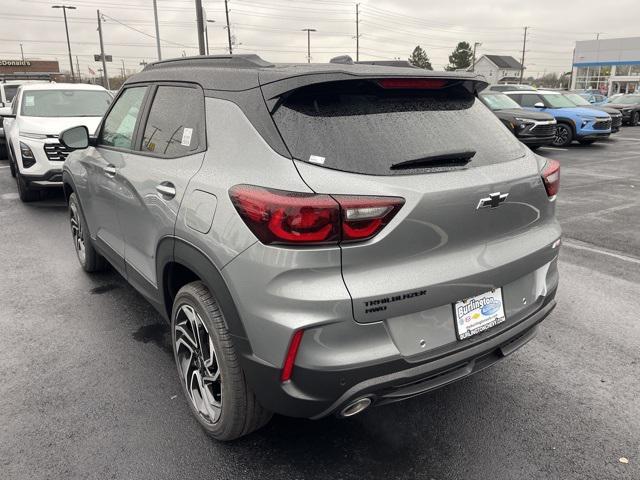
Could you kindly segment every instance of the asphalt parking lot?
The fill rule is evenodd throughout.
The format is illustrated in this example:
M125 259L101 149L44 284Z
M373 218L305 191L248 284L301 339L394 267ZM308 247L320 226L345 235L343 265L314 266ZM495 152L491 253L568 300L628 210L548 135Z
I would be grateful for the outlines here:
M64 202L60 194L30 205L21 204L5 159L0 165L0 479L80 478L165 479L175 478L248 479L364 478L487 479L640 479L640 471L640 149L640 128L626 127L610 141L588 147L574 146L567 149L541 149L538 153L561 160L562 176L558 212L566 240L561 255L558 307L541 326L538 337L503 362L472 377L406 402L375 409L349 420L310 421L275 417L267 427L234 443L220 444L207 438L190 413L178 384L166 327L150 305L113 272L89 277L80 270L72 247Z

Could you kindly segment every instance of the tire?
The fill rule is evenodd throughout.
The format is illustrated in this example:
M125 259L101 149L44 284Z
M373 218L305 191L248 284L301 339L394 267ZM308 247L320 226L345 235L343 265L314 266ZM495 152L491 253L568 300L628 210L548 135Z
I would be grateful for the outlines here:
M573 131L570 125L563 123L558 123L556 127L556 134L552 143L553 146L558 147L563 147L567 146L571 144L573 140Z
M589 145L593 144L596 140L590 139L582 139L584 140L579 140L579 143L582 145Z
M35 201L40 199L40 190L35 190L29 186L26 180L22 176L19 171L16 171L16 181L18 189L19 196L22 202L27 203Z
M247 383L233 346L230 334L227 329L224 314L215 298L203 282L197 281L183 286L175 297L171 319L172 341L175 360L182 389L192 413L209 436L221 441L233 440L259 429L271 419L272 413L262 407Z
M631 114L629 125L632 126L638 126L640 123L640 112L638 111L636 111Z
M106 261L95 249L92 244L87 225L75 193L72 193L69 198L69 217L73 242L77 257L80 264L85 271L89 273L101 271L106 267Z

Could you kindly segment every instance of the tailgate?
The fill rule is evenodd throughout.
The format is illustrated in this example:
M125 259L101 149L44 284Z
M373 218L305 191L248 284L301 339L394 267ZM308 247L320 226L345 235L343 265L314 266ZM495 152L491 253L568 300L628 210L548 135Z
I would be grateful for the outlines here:
M301 177L316 193L392 197L403 197L405 204L390 222L374 237L364 242L341 244L343 280L352 297L354 317L358 322L370 322L407 315L450 304L507 284L532 273L555 258L557 251L550 247L561 234L554 215L554 202L548 197L541 178L539 158L522 145L476 97L473 92L460 83L445 81L367 80L329 83L304 87L291 93L271 115L294 158Z

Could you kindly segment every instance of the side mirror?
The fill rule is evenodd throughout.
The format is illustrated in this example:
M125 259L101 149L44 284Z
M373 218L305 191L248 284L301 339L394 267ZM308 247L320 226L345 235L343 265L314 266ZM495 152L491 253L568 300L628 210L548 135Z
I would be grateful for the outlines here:
M592 103L596 103L596 99L593 97L592 96L589 100L589 103L594 104Z
M537 108L546 108L543 102L538 102L534 104L534 107Z
M59 135L59 139L62 145L67 148L72 150L83 149L89 147L89 134L86 126L75 126L64 131Z

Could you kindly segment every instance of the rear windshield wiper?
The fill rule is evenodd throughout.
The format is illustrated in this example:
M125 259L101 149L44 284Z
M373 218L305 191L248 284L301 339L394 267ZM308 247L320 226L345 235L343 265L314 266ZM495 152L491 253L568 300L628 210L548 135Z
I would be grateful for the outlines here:
M453 152L433 155L405 161L394 164L391 165L390 170L396 170L409 169L430 168L453 167L459 167L464 166L469 163L476 153L476 151L463 151L459 152Z

